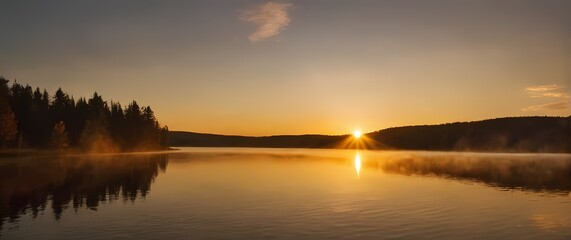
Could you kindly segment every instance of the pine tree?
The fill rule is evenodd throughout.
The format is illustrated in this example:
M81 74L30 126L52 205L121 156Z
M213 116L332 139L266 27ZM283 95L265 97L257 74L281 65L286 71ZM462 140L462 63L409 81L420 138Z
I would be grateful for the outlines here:
M9 100L10 93L7 85L8 81L2 77L0 77L0 143L2 148L6 146L6 142L14 139L17 133L17 128L18 128L16 119L10 105Z
M55 124L53 130L51 138L52 146L58 150L62 150L68 147L69 147L69 143L68 134L65 125L63 121L59 121L59 122Z

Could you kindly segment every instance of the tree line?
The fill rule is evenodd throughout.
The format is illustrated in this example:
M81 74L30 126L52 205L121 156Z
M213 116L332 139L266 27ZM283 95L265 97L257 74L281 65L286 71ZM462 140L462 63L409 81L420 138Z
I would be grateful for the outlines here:
M96 92L88 99L82 97L76 100L60 88L51 96L46 90L34 89L28 85L23 86L15 81L10 88L8 79L0 77L0 148L12 148L77 149L93 152L112 152L159 149L168 147L168 126L161 127L150 106L139 106L135 100L124 107L118 102L107 102Z

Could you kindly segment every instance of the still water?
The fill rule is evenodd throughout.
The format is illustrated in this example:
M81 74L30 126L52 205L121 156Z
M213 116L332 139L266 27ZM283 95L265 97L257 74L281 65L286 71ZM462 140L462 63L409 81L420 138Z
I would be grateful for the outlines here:
M346 150L260 149L184 148L179 151L161 153L19 158L15 159L0 159L0 239L332 239L571 239L571 155L360 151Z

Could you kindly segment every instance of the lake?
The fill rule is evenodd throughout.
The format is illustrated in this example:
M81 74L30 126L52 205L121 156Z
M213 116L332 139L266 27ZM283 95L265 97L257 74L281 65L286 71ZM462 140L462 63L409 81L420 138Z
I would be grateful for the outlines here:
M55 157L26 157L0 160L0 239L312 239L571 239L571 154L503 154L385 151L219 148L183 148L178 151L131 154L75 155Z

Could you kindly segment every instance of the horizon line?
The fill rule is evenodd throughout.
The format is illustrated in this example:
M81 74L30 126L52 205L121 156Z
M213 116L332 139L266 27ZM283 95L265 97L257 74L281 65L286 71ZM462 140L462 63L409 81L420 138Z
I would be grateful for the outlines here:
M463 123L470 123L486 121L502 119L517 118L535 118L539 117L556 118L571 118L571 115L566 116L564 115L527 115L523 116L510 116L490 118L476 120L464 121L458 121L442 123L428 124L405 125L389 127L380 129L375 131L365 132L361 135L365 135L385 130L398 128L409 127L434 126ZM210 135L224 136L231 137L261 137L259 138L268 137L295 136L326 136L339 137L343 136L352 135L351 132L344 134L327 134L311 133L289 134L282 134L260 135L244 135L234 134L212 133L195 131L187 130L168 130L171 132L182 132L199 134Z

